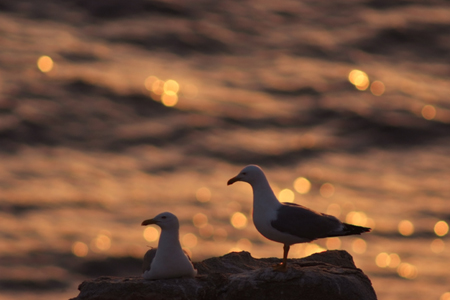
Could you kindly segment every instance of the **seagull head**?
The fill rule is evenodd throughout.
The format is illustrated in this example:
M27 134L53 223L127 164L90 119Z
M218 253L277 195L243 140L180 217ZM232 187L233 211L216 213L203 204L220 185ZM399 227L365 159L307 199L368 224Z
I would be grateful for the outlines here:
M246 182L252 185L252 184L257 182L265 178L264 172L262 170L259 166L255 165L248 165L240 171L240 173L236 176L228 180L227 185L231 185L235 182L240 181Z
M140 225L144 226L152 224L158 225L162 230L167 229L178 229L179 227L179 222L177 217L173 214L169 212L163 212L154 217L155 218L144 220Z

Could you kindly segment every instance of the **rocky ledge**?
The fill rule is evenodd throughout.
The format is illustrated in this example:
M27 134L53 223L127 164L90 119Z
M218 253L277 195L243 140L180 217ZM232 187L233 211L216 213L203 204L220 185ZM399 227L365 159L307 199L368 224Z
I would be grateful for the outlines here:
M375 292L368 277L359 269L355 266L352 256L345 251L334 250L314 254L305 258L288 260L288 271L284 273L272 271L271 265L281 263L279 259L273 258L255 259L247 252L233 252L221 257L215 257L194 264L198 272L197 278L188 278L157 280L145 280L141 277L122 278L118 277L101 277L85 281L79 286L80 294L71 300L138 300L149 299L154 300L165 299L209 299L231 299L236 300L243 299L247 300L252 299L309 299L320 300L324 299L367 300L377 299Z

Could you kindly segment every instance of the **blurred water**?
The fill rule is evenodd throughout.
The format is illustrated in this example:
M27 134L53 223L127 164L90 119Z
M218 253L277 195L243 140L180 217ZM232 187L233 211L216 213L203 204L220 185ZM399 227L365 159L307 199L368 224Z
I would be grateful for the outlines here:
M290 257L301 257L327 249L344 249L351 253L357 266L369 276L380 299L449 299L448 260L449 187L450 81L449 53L450 9L444 0L429 4L344 1L334 4L326 2L228 2L218 4L153 1L144 2L70 1L48 1L0 1L0 203L0 298L55 299L75 297L80 281L102 275L139 276L144 251L157 244L158 228L140 226L141 221L166 210L175 213L181 221L180 241L195 261L240 250L250 251L254 257L282 257L282 246L261 237L251 222L251 188L242 182L226 187L226 182L247 164L260 164L281 201L293 201L319 211L329 213L344 221L374 228L372 233L356 237L334 238L291 247Z

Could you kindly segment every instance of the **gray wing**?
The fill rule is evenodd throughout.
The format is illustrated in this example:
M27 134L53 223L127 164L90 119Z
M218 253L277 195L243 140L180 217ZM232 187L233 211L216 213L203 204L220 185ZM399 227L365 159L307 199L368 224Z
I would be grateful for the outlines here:
M151 269L151 264L156 254L157 248L152 248L146 252L143 259L142 273Z
M277 219L272 221L271 224L274 228L282 232L290 234L295 236L312 240L319 238L324 238L340 229L342 227L342 223L338 219L333 216L316 212L303 206L292 203L282 203L282 206L277 211Z

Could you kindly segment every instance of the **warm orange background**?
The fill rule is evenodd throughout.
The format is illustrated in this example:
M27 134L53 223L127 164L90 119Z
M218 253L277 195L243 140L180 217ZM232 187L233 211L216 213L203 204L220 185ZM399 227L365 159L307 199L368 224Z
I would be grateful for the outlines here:
M182 243L195 261L244 249L256 257L282 257L282 245L261 238L251 222L251 188L241 182L228 187L225 183L247 164L260 164L281 201L293 201L319 211L330 213L345 221L374 228L373 232L359 237L335 238L292 247L289 257L301 257L327 249L345 249L353 255L356 265L369 276L380 299L450 299L450 242L448 238L450 183L450 7L446 1L421 2L417 1L224 1L220 2L168 0L156 1L0 1L0 279L1 299L66 299L77 295L77 285L85 279L101 275L140 276L139 261L149 246L157 246L158 229L140 227L141 221L168 210L180 217Z

